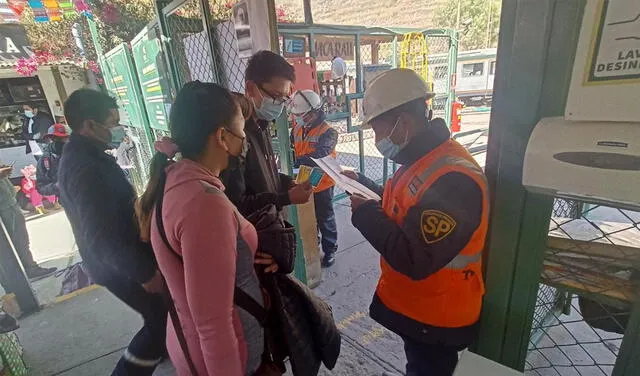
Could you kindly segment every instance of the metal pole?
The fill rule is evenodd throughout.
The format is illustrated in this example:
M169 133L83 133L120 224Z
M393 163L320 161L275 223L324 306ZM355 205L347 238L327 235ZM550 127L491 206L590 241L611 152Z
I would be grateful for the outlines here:
M278 140L280 163L280 168L282 172L291 176L293 172L293 155L289 135L289 124L285 114L282 114L276 121L276 127ZM308 284L304 245L302 241L298 212L295 205L288 205L288 216L287 220L295 227L297 234L297 249L294 270L294 276L304 284ZM267 0L268 13L269 19L269 28L271 44L271 50L276 53L279 53L279 46L277 20L275 9L275 0Z
M218 68L217 56L216 52L217 48L214 36L215 34L215 30L212 19L208 0L200 0L200 5L203 17L202 18L203 26L207 40L209 45L211 62L211 66L214 82L226 87L228 87L228 81L224 80L224 76Z
M173 55L170 43L170 38L171 38L166 21L165 15L163 9L170 2L161 0L156 0L156 10L158 17L158 22L161 34L159 37L160 39L161 50L166 64L170 72L173 90L172 96L177 95L177 91L181 88L180 77L176 66L175 59L172 58Z
M312 9L311 4L311 0L303 0L304 15L305 23L305 24L310 25L314 24L313 23Z
M488 0L488 13L487 26L486 24L487 30L486 43L485 48L489 48L490 38L491 33L490 29L492 14L492 0Z
M355 49L356 71L356 93L363 93L362 61L361 63L361 38L360 34L356 34L355 43ZM364 152L365 154L364 145L364 138L362 129L358 129L359 145L359 160L360 172L364 174L365 172L365 161Z
M0 247L7 250L0 264L0 274L2 274L2 279L5 286L3 286L6 291L14 293L17 301L23 314L29 314L40 310L39 303L31 287L28 279L26 275L8 231L2 219L0 219ZM23 215L17 211L15 215Z
M461 1L463 0L458 0L457 7L456 27L456 30L459 30L460 26L461 10Z

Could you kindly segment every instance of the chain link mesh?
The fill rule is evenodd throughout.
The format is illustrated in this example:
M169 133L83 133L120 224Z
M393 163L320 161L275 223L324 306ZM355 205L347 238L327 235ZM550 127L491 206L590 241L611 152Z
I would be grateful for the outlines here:
M215 50L216 60L219 64L219 68L222 72L222 84L230 90L236 92L244 93L245 89L245 72L247 64L247 60L241 58L238 52L236 35L233 23L227 20L214 20L215 26Z
M428 50L428 63L429 77L433 84L433 89L436 95L432 102L432 108L434 117L440 117L445 118L448 104L449 92L449 79L450 75L449 68L449 60L450 38L442 36L434 36L426 35Z
M114 71L116 65L109 63L105 63L101 66L109 89L109 94L117 100L119 107L121 121L128 124L125 128L125 134L130 138L131 142L130 146L126 145L119 145L111 151L119 163L123 163L122 159L118 159L118 154L123 154L130 163L121 166L125 174L138 193L141 194L145 187L148 179L148 168L152 155L151 156L152 145L154 140L149 140L144 129L144 124L131 124L133 119L137 118L133 114L129 113L129 107L135 104L133 99L127 97L127 88L118 86L122 79L122 75L129 74L133 77L137 74L131 65L131 72L118 72ZM141 114L146 110L143 108L139 108L137 113ZM128 48L123 54L130 54Z
M637 246L640 240L640 213L614 208L561 199L555 202L534 318L532 334L525 369L525 375L611 375L622 341L632 306L638 298L636 294L640 285L640 250Z
M203 82L215 82L213 71L213 63L208 36L204 29L203 22L204 16L198 0L187 0L174 10L166 15L166 22L169 35L172 57L174 61L180 87L186 83L192 81L199 80Z

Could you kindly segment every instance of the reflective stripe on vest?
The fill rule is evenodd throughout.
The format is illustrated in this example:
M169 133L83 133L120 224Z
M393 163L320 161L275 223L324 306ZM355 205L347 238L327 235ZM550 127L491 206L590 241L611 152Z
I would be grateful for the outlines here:
M293 128L294 144L294 149L296 157L308 155L314 153L316 150L315 145L323 134L331 128L328 124L324 123L311 129L310 129L306 135L304 133L304 127L297 125ZM314 192L321 192L334 186L335 182L329 176L324 174L317 186L314 188ZM335 159L337 155L334 149L330 155Z
M416 281L393 269L385 260L381 259L381 275L376 294L387 308L421 323L439 327L459 327L471 325L478 320L484 292L484 284L482 278L482 253L488 227L488 212L489 204L488 189L483 172L466 149L453 140L449 140L441 145L412 165L398 171L392 180L386 185L383 197L383 208L386 214L402 227L409 209L419 203L422 196L439 177L451 172L463 173L473 179L483 191L483 210L481 222L469 241L458 254L445 266L425 279Z

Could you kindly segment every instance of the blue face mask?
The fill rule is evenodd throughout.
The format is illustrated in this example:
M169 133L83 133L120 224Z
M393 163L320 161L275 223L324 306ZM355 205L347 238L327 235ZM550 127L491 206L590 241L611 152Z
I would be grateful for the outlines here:
M111 142L114 143L121 143L126 135L125 129L124 126L117 126L109 129L112 138Z
M303 127L307 125L306 124L304 120L304 115L294 115L295 120L296 124Z
M252 98L252 102L258 118L263 120L272 121L278 118L282 112L284 108L284 103L278 104L272 102L274 101L265 99L260 90L258 90L262 98L262 102L260 107L257 107L254 100Z
M24 111L24 115L28 118L33 118L34 116L34 115L33 111L29 110L25 110L27 111Z
M391 140L391 136L394 132L398 124L399 118L395 124L389 135L375 144L376 147L383 156L389 159L393 160L406 145L407 144L407 140L404 141L402 145L397 145Z

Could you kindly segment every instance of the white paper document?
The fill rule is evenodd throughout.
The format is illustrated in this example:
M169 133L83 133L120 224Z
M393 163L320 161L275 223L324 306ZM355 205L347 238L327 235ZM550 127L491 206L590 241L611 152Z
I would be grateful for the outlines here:
M360 183L341 174L343 170L335 158L329 156L319 159L311 158L328 176L332 178L339 187L350 194L358 194L368 199L380 201L381 197L371 190Z

